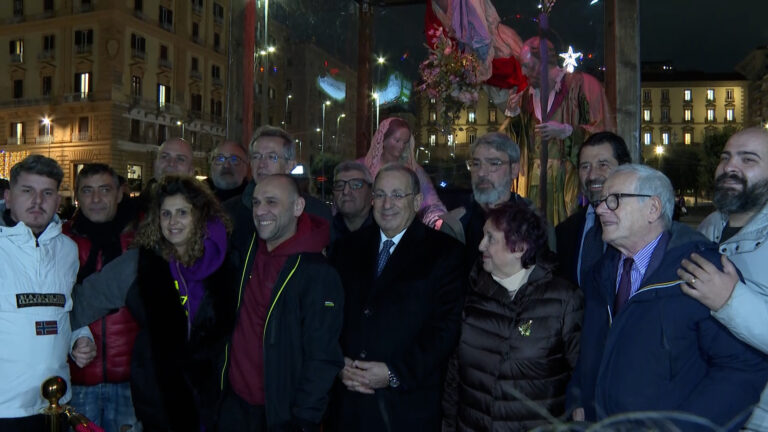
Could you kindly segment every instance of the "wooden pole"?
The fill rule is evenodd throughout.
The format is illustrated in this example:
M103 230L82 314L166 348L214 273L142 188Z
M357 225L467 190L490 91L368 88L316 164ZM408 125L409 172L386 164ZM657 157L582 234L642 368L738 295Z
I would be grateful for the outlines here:
M640 162L640 100L641 80L639 55L640 51L639 0L605 0L605 87L608 100L617 124L617 134L623 137L627 143L633 162Z
M371 119L371 92L372 94L370 75L371 43L372 36L373 16L372 6L368 0L360 0L359 5L358 42L358 68L357 75L356 116L355 120L356 130L355 153L356 157L362 157L367 153L371 137L369 131Z

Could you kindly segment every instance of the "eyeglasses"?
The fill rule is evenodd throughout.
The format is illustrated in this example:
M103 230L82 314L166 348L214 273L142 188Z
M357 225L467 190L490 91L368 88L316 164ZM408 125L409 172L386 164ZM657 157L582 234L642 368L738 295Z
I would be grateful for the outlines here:
M227 161L233 166L238 166L246 161L236 155L217 154L213 158L213 165L224 165Z
M269 162L273 163L277 163L281 159L288 159L275 153L263 154L259 153L255 153L250 156L252 161L257 163L263 159Z
M639 197L649 198L654 195L641 194L623 193L615 193L609 195L602 199L592 202L592 206L596 209L600 204L604 202L606 206L609 210L614 211L619 207L620 198Z
M332 189L335 191L343 191L348 183L351 190L357 190L361 189L365 185L369 183L363 179L359 178L355 178L347 180L336 180L332 185Z
M476 172L481 170L483 166L487 167L489 172L496 172L502 167L510 163L510 160L494 159L489 159L484 161L479 159L471 159L466 161L466 165L468 170L472 172Z
M389 194L382 192L375 192L371 195L374 201L383 201L387 197L388 197L395 202L399 202L403 200L403 199L416 193L412 192L408 193L397 192L393 192Z

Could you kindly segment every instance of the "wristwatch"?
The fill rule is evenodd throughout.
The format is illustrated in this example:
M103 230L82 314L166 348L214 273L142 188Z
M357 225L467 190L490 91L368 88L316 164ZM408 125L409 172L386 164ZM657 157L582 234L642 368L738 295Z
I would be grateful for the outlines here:
M390 370L388 368L388 374L389 386L393 388L397 388L400 384L400 382L396 375Z

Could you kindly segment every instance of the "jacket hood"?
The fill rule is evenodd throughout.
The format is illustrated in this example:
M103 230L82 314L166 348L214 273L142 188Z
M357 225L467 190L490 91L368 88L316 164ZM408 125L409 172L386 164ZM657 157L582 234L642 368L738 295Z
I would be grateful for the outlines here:
M721 245L727 249L724 253L734 245L738 246L737 251L741 253L750 252L757 248L761 244L765 242L768 237L768 203L763 208L750 219L748 223L744 226L731 238ZM699 226L699 231L716 242L720 243L722 231L728 221L728 216L720 211L715 211L706 218Z
M289 256L301 253L321 253L330 241L330 229L328 221L320 217L304 212L298 217L296 233L291 237L280 244L270 253L273 255L282 255Z

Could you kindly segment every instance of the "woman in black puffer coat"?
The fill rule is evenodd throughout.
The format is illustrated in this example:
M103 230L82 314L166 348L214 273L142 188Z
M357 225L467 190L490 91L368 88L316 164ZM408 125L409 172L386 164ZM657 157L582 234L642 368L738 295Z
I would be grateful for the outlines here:
M464 310L461 339L449 372L444 399L444 431L525 431L547 423L554 417L564 418L566 389L578 355L583 308L582 292L568 282L553 275L552 266L545 255L547 238L545 221L527 205L508 203L489 212L480 249L482 256L470 275L470 288Z

